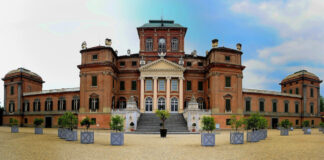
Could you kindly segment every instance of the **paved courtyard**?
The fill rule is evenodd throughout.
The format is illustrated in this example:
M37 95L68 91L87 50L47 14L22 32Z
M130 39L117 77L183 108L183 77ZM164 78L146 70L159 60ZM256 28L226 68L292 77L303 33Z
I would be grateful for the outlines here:
M11 134L9 127L0 127L0 160L71 160L75 159L80 160L104 159L108 160L131 159L137 159L142 160L146 159L155 160L153 159L163 160L168 159L177 160L205 159L203 160L228 159L245 159L249 160L254 159L290 159L294 160L301 159L324 160L324 134L315 129L312 130L312 135L304 135L300 129L290 132L290 136L279 136L280 132L277 130L269 130L268 139L255 143L246 143L242 145L233 145L229 144L229 131L223 131L216 135L216 147L204 147L200 146L200 135L168 135L167 139L162 139L157 135L147 135L125 134L125 146L110 146L109 131L105 130L95 130L95 144L80 144L80 141L68 142L57 137L57 129L44 129L44 135L33 135L33 128L20 128L20 133Z

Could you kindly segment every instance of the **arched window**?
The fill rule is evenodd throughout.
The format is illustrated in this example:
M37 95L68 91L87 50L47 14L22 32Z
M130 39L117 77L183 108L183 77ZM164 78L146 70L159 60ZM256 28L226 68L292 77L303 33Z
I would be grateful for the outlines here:
M190 97L186 97L184 101L184 109L188 108L188 103L190 102L191 98Z
M64 97L60 97L58 101L58 111L65 111L66 109L66 101Z
M171 112L177 112L178 110L178 99L174 97L171 99Z
M15 112L15 105L14 101L10 101L9 106L9 112L11 113Z
M152 98L151 97L147 97L145 103L145 111L150 112L152 112Z
M33 103L33 111L40 111L41 104L39 99L35 99Z
M79 111L80 105L80 100L79 96L74 96L72 100L72 110L75 111Z
M206 109L206 106L203 98L201 97L200 96L197 100L198 104L198 108L201 109Z
M114 109L115 109L115 97L113 95L112 100L112 104L111 108Z
M178 46L179 42L177 38L173 38L171 41L171 50L174 51L178 51Z
M89 108L90 112L95 112L99 110L99 96L95 94L91 94L93 95L90 95L89 100Z
M162 52L166 52L166 40L164 38L160 38L158 42L158 52L161 53Z
M153 39L151 38L147 38L145 42L145 50L148 51L153 51Z
M126 107L126 98L124 97L120 97L119 100L119 104L118 108L121 109L125 109Z
M162 97L158 99L158 109L161 110L165 110L165 99Z
M45 102L45 111L52 111L53 109L53 102L51 98L47 98Z
M25 112L29 112L30 104L28 100L25 100L23 104L23 108L24 106L23 111Z

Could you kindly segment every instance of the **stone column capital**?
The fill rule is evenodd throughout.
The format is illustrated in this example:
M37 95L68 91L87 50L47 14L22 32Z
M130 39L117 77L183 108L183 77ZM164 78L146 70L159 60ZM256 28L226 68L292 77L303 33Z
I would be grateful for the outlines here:
M169 80L173 77L167 76L166 79Z
M140 80L144 80L146 78L144 77L139 77Z
M153 76L153 79L156 80L159 78L157 76Z

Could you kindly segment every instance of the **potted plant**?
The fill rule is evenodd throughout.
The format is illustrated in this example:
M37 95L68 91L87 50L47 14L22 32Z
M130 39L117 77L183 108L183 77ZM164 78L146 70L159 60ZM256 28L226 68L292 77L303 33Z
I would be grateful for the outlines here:
M259 139L262 140L266 139L267 137L267 132L268 122L266 118L262 116L260 116L258 127L260 130L259 129L260 135Z
M320 131L322 131L324 134L324 122L320 122L319 132Z
M161 138L165 138L167 135L167 129L165 127L165 122L167 119L168 117L169 119L170 113L168 111L164 110L158 110L157 109L156 114L160 119L162 122L162 129L160 129L160 136Z
M213 130L215 130L215 122L213 117L209 116L203 116L202 121L202 126L203 124L202 128L203 132L201 134L201 145L204 146L214 146L215 144L215 133L213 133Z
M9 122L11 127L11 133L18 133L19 131L18 124L18 120L13 118L10 118Z
M136 130L134 128L134 123L132 121L130 124L130 130L132 131Z
M196 123L192 123L192 132L196 132Z
M86 127L86 131L81 131L81 138L80 140L82 144L90 144L94 143L94 132L92 132L88 130L90 127L90 125L94 125L95 124L93 120L92 122L89 118L90 117L87 117L85 118L80 122L81 126L85 126Z
M308 120L304 120L306 121L303 121L302 125L303 125L304 134L311 134L310 122Z
M283 136L288 136L289 134L289 128L291 127L292 123L287 119L282 121L281 121L279 125L280 125L281 129L280 127L280 135Z
M234 128L234 132L230 132L230 144L243 144L244 142L244 132L245 131L241 132L239 130L242 126L244 122L243 119L237 119L235 115L233 115L230 120L230 124L232 128L233 130Z
M43 124L43 119L41 118L35 118L34 121L35 130L35 134L43 134L43 128L41 128L42 122Z
M63 129L64 124L64 120L63 116L60 116L58 119L58 128L59 126L58 131L58 137L60 138L64 138L62 136L64 131L64 127Z
M115 132L111 132L110 139L111 146L112 145L123 145L124 143L124 132L122 132L123 130L124 125L124 121L123 117L122 117L118 115L111 117L111 119L110 126L112 130L115 130Z
M64 121L68 130L66 132L66 140L69 141L77 141L77 131L72 130L76 128L77 128L78 119L77 118L74 114L70 112L66 112L63 117L64 117L64 118L63 122Z
M250 117L249 117L244 120L245 126L246 130L247 129L247 141L250 142L258 142L260 140L259 137L259 132L257 131L259 128L260 115L257 113L252 114ZM249 132L248 130L252 130L252 132Z

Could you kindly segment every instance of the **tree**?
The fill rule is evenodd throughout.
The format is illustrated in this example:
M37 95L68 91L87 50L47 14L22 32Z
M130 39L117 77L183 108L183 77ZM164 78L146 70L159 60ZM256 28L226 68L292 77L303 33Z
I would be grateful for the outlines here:
M230 124L233 130L234 129L235 129L236 133L241 126L242 128L243 123L244 125L244 121L241 117L241 119L237 119L235 115L232 115L231 119L230 120Z
M124 125L124 121L123 117L119 116L120 115L116 115L112 117L111 120L110 125L111 129L116 131L116 132L124 130L123 129Z
M290 128L292 125L292 123L287 119L284 120L280 122L280 126L286 129Z
M170 113L168 111L164 110L157 110L156 113L157 116L161 119L162 123L162 128L165 129L165 122L167 119L168 117L169 119Z
M320 111L323 112L324 112L324 97L322 96L320 96Z
M208 133L213 131L213 129L214 131L216 127L215 126L215 122L213 117L209 116L203 116L202 121L203 126L202 129L208 132Z
M93 120L92 122L89 118L89 117L84 118L81 122L80 121L81 126L86 126L87 132L90 127L90 125L94 125L95 124Z
M34 122L35 127L39 127L43 122L44 120L41 118L36 118L35 117Z
M67 125L65 126L67 127L72 131L73 129L77 127L78 121L77 117L71 112L66 112L63 116L63 124Z
M261 127L259 127L260 123L260 118L261 120L259 113L255 113L253 114L249 117L244 120L245 126L245 127L247 130L251 129L253 131L257 130Z

